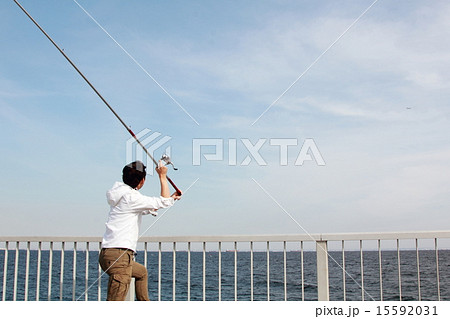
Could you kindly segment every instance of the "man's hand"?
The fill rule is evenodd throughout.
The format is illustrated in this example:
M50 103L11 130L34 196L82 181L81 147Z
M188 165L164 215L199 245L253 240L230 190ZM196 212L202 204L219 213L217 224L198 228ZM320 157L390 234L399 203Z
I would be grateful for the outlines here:
M160 181L161 189L161 196L165 198L169 198L170 196L170 192L167 179L167 172L168 168L163 165L162 161L159 161L158 167L156 167L156 172L158 173Z
M182 191L180 196L179 194L178 196L178 193L176 192L172 194L171 197L175 199L173 200L180 200L182 195Z
M166 166L162 165L161 161L160 160L158 167L156 167L156 171L160 177L166 176L167 174L168 168Z
M171 197L175 200L179 200L181 199L181 195L180 195L176 192L173 194L169 196L169 188L167 178L167 172L168 170L160 160L157 168L156 166L156 171L158 174L160 179L161 187L161 196L165 198Z
M158 167L157 166L156 171L160 177L162 176L166 176L167 174L168 168L164 166L160 166L162 167Z

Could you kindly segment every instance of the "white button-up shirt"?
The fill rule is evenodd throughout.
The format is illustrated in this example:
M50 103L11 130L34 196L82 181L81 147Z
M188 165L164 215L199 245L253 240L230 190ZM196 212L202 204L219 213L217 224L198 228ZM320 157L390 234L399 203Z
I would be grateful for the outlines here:
M171 197L167 198L161 197L151 197L142 195L140 192L121 182L116 182L113 186L107 193L107 200L110 207L109 217L106 223L106 229L102 243L102 248L127 248L136 251L137 242L140 228L142 215L150 214L157 216L156 211L161 208L168 208L174 204L174 199Z

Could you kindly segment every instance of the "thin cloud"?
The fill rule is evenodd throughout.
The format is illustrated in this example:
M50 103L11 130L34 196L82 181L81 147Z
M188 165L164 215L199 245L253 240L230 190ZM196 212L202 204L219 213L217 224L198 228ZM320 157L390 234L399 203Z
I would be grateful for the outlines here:
M286 101L303 95L310 96L316 100L323 98L333 101L335 89L347 97L332 107L329 102L322 110L327 109L336 115L375 118L381 120L397 116L395 108L401 106L390 100L401 98L400 103L408 103L406 96L410 91L414 96L414 101L421 100L416 97L424 89L423 96L428 95L427 90L442 90L450 87L450 48L447 43L447 20L442 12L449 12L449 6L441 3L424 19L418 21L417 17L423 8L419 7L401 20L377 19L376 12L365 18L364 25L355 29L333 49L333 53L328 56L291 92L284 97L273 110L275 113L278 106L288 108ZM335 33L351 22L350 18L340 18L333 16L323 16L314 21L307 22L295 20L291 15L283 21L268 21L267 26L258 30L248 29L237 35L235 47L231 50L223 51L208 50L201 52L189 50L170 54L173 64L202 74L220 90L240 95L247 100L246 106L256 110L270 99L307 65L316 54L327 45Z

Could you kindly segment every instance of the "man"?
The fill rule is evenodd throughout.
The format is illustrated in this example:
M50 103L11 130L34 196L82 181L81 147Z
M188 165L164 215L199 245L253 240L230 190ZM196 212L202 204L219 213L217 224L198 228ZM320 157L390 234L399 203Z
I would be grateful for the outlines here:
M167 177L167 167L160 165L156 168L160 181L161 189L161 197L150 197L142 195L138 190L144 185L146 176L146 168L142 162L138 161L126 165L123 169L123 182L116 182L107 193L107 200L110 206L110 210L102 243L102 249L100 253L99 260L101 267L109 276L107 300L112 301L125 300L132 277L135 277L136 298L141 301L148 301L148 275L145 266L134 261L142 216L149 214L157 216L156 211L161 208L167 208L173 205L175 200L182 198L175 193L170 195Z

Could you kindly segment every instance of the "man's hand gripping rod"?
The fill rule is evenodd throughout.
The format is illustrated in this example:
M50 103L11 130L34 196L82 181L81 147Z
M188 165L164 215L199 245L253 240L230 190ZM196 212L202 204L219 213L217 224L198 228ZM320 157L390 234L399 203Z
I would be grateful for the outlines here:
M85 81L92 89L104 103L120 122L132 136L136 141L143 149L149 158L154 162L157 167L158 163L148 151L145 147L136 136L134 133L126 124L120 117L103 97L78 68L57 44L53 40L45 31L23 7L17 0L13 0L19 7L28 17L39 29L47 38L58 50L72 66ZM182 193L170 178L167 176L168 183L169 182L177 193L181 197Z

